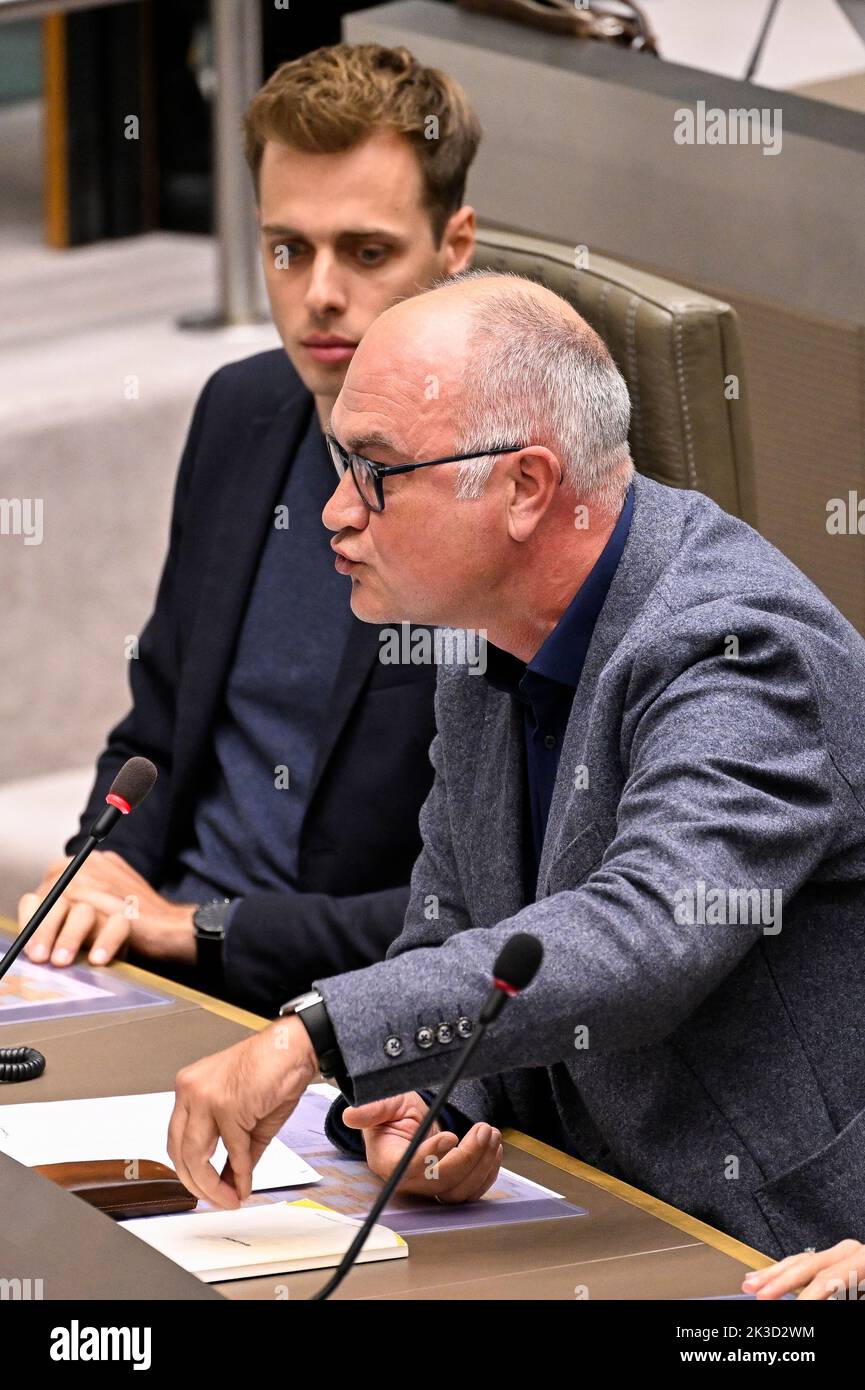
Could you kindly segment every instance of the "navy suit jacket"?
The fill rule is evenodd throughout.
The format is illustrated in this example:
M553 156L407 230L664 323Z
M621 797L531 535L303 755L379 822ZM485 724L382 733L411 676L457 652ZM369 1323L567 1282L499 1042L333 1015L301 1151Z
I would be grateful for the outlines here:
M67 854L78 850L120 765L131 755L145 755L155 763L159 775L154 790L133 816L118 825L107 843L158 889L171 875L176 854L189 840L196 801L212 765L212 739L239 630L261 553L295 453L315 405L281 348L228 365L211 376L197 403L176 482L169 548L153 613L140 637L138 658L129 662L133 708L108 736L79 832L66 845ZM434 730L435 667L379 663L379 627L352 619L301 834L298 891L250 893L234 911L226 954L227 995L247 1007L268 1015L317 977L354 969L379 961L402 927L412 866L419 851L418 813L433 779L428 753Z

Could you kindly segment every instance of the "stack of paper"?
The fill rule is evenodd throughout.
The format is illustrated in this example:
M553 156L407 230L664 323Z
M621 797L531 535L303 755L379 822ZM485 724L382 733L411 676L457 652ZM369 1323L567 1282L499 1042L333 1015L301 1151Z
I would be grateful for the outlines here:
M206 1283L338 1266L362 1223L313 1202L303 1200L240 1208L234 1211L138 1218L118 1223ZM408 1256L406 1243L399 1235L376 1224L358 1256L358 1263Z

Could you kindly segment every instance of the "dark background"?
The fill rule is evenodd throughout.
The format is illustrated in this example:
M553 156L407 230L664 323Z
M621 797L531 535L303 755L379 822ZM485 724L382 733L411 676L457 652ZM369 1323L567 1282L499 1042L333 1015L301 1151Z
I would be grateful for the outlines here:
M70 243L76 244L157 229L198 232L212 231L211 108L205 89L210 50L207 0L141 0L135 3L67 15L67 89L70 179ZM280 11L268 0L261 0L264 77L281 63L340 40L342 15L370 7L374 0L318 0ZM124 120L130 113L140 117L140 138L135 142L124 137Z

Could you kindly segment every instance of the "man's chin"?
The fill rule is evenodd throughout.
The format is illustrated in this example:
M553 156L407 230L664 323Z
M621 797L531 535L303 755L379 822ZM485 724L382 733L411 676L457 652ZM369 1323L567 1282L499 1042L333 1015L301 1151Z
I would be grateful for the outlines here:
M312 395L335 399L342 387L350 362L344 362L337 364L323 364L312 358L306 349L292 341L289 347L284 344L290 361L305 387Z
M362 580L353 579L350 601L350 606L355 617L364 622L372 624L398 624L400 619L392 617L391 610L393 605L384 603L371 592L369 586L364 584Z
M380 608L355 580L352 585L350 604L352 612L356 618L363 622L370 623L379 623L383 621Z

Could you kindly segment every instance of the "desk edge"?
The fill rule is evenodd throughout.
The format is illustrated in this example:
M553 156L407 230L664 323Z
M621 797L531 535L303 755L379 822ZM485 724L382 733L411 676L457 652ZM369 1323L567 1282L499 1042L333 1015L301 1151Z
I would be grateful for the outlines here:
M540 1160L603 1189L655 1217L753 1269L763 1268L775 1264L774 1260L740 1241L663 1201L517 1130L508 1128L503 1131L504 1141Z

